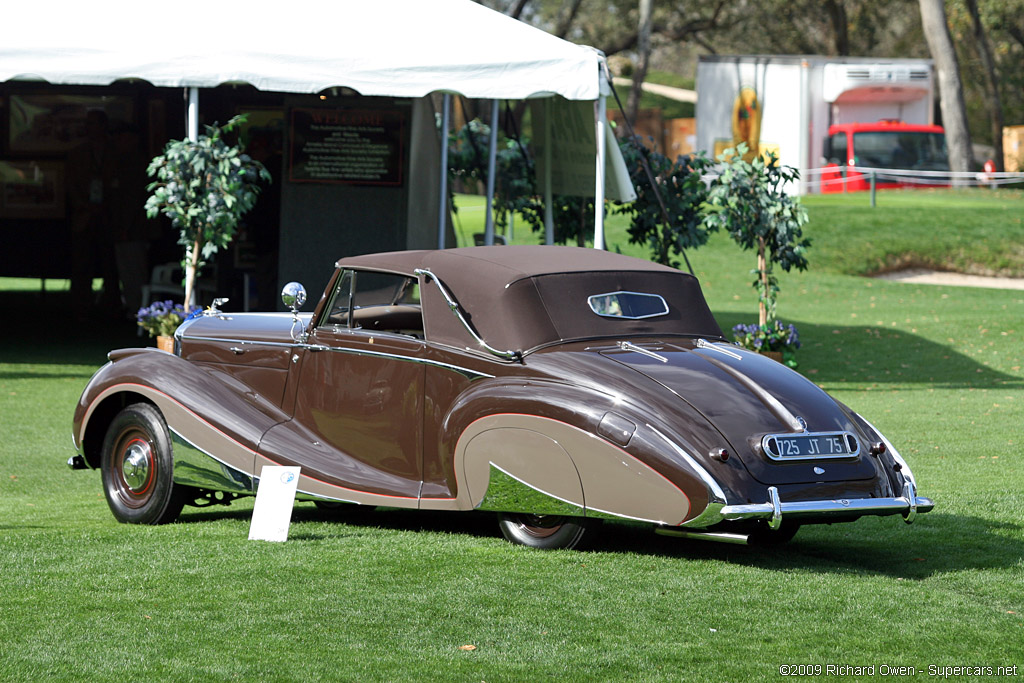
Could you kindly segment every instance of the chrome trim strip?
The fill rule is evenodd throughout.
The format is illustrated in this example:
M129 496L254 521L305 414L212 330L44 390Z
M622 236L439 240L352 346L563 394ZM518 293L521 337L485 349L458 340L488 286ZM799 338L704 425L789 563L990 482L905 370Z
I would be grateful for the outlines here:
M629 341L619 341L617 344L618 348L622 350L634 352L646 356L664 363L668 362L667 358L655 352L639 346Z
M494 375L469 369L444 362L376 351L344 348L302 343L293 343L245 340L211 337L183 337L187 340L239 344L243 346L266 346L295 349L305 349L315 352L325 351L390 358L415 363L434 366L454 371L471 379L476 378L493 378ZM235 349L230 349L233 353Z
M244 346L265 346L289 348L293 348L303 346L303 344L296 342L280 342L249 340L243 340L235 338L226 338L202 336L191 336L182 334L178 339L186 341L215 342L233 344L240 344Z
M727 501L724 491L714 478L689 454L665 435L648 423L646 426L669 445L675 453L681 457L697 474L709 489L709 510L713 504L725 505ZM696 519L700 519L708 511L707 509Z
M355 505L373 506L374 504L369 504L349 499L338 497L331 497L320 494L312 493L297 487L296 496L296 500L313 501L323 501L345 503ZM258 478L255 479L258 483Z
M799 434L765 434L761 440L761 447L765 455L774 461L781 462L833 459L852 459L859 456L861 449L860 442L851 432L806 432ZM768 444L771 439L802 437L840 436L848 443L851 438L857 449L853 453L833 454L814 454L798 456L786 456L774 453L769 449Z
M462 314L457 303L453 299L443 285L440 279L428 269L415 269L414 274L432 279L437 285L439 291L450 309L466 330L486 351L499 358L515 361L522 361L522 351L502 351L487 344L472 327Z
M379 357L448 369L463 375L468 379L494 378L494 375L443 362L383 352L318 345L299 345L299 348L306 348L315 352L327 351L328 352Z

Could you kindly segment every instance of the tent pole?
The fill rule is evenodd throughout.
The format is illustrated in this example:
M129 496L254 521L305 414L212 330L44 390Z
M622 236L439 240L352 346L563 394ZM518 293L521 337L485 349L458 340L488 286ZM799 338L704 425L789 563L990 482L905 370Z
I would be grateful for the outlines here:
M606 96L599 95L596 105L596 112L595 133L597 145L596 166L595 200L595 225L594 248L603 250L605 246L604 235L604 211L606 139L605 128L607 124Z
M198 105L199 95L197 87L191 87L187 89L188 98L187 115L187 129L188 139L193 142L198 141L199 127L199 116Z
M497 133L499 122L499 101L495 98L492 102L488 165L486 216L484 244L489 246L494 244L494 225L493 206L495 186L497 139Z
M544 157L544 175L543 179L544 207L545 242L548 245L554 245L553 197L552 186L552 151L553 145L551 125L551 97L546 97L544 101L544 147L543 151Z
M440 158L440 194L438 222L438 249L445 249L446 222L448 206L448 189L447 185L448 175L448 136L450 124L451 104L451 95L444 92L443 97L440 139L441 143Z

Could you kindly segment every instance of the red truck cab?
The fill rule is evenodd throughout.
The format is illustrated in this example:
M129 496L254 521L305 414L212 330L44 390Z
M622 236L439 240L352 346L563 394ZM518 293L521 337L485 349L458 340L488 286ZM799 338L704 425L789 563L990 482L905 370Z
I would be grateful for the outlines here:
M853 167L880 169L876 184L877 188L911 187L945 185L949 181L924 174L918 176L906 174L888 175L881 171L950 171L943 127L934 125L915 125L896 120L884 120L872 123L850 123L831 125L824 146L824 155L827 161L822 178L822 193L869 190L870 178L868 174Z

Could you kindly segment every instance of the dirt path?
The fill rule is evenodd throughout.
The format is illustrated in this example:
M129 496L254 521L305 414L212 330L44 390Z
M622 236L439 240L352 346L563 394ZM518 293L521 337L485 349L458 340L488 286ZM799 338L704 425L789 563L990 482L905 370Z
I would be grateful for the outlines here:
M1024 290L1024 278L1007 278L970 275L937 271L925 269L908 269L874 276L879 279L908 283L990 288Z

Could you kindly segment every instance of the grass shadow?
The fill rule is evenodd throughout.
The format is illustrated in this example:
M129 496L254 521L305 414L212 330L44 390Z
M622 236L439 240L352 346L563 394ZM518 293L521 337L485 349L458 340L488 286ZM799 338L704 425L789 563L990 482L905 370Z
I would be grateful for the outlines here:
M907 527L898 516L862 519L852 523L806 526L788 545L766 548L656 535L649 525L609 521L600 526L584 553L630 554L690 560L712 560L776 571L879 575L908 580L922 580L937 574L967 570L1009 569L1018 566L1024 554L1024 526L976 517L933 512L918 518L914 525ZM493 540L501 537L495 513L423 511L350 505L339 510L325 511L306 503L297 503L293 513L291 540L325 541L342 536L353 539L365 535L358 530L376 529L389 532L452 534ZM251 508L233 510L226 508L189 512L188 507L178 523L198 523L226 519L249 520ZM339 534L326 533L318 528L302 528L304 523L338 522Z
M839 383L890 384L919 384L937 388L993 388L1024 387L1024 379L991 368L949 347L901 329L872 326L847 326L818 324L794 319L804 345L797 353L798 371L816 383L826 385ZM727 338L731 340L731 330L734 325L749 322L749 316L737 313L723 313L715 315ZM866 344L861 340L871 336L871 343Z
M635 529L630 533L628 525L605 525L601 540L595 549L692 559L715 560L772 570L873 575L882 575L900 579L921 580L937 574L967 570L1007 569L1019 566L1024 550L1024 540L1020 537L1021 525L997 522L977 517L932 512L920 518L908 529L899 517L867 518L855 522L831 525L812 525L801 529L793 541L783 546L763 548L660 536ZM1005 531L1016 531L1016 539Z

